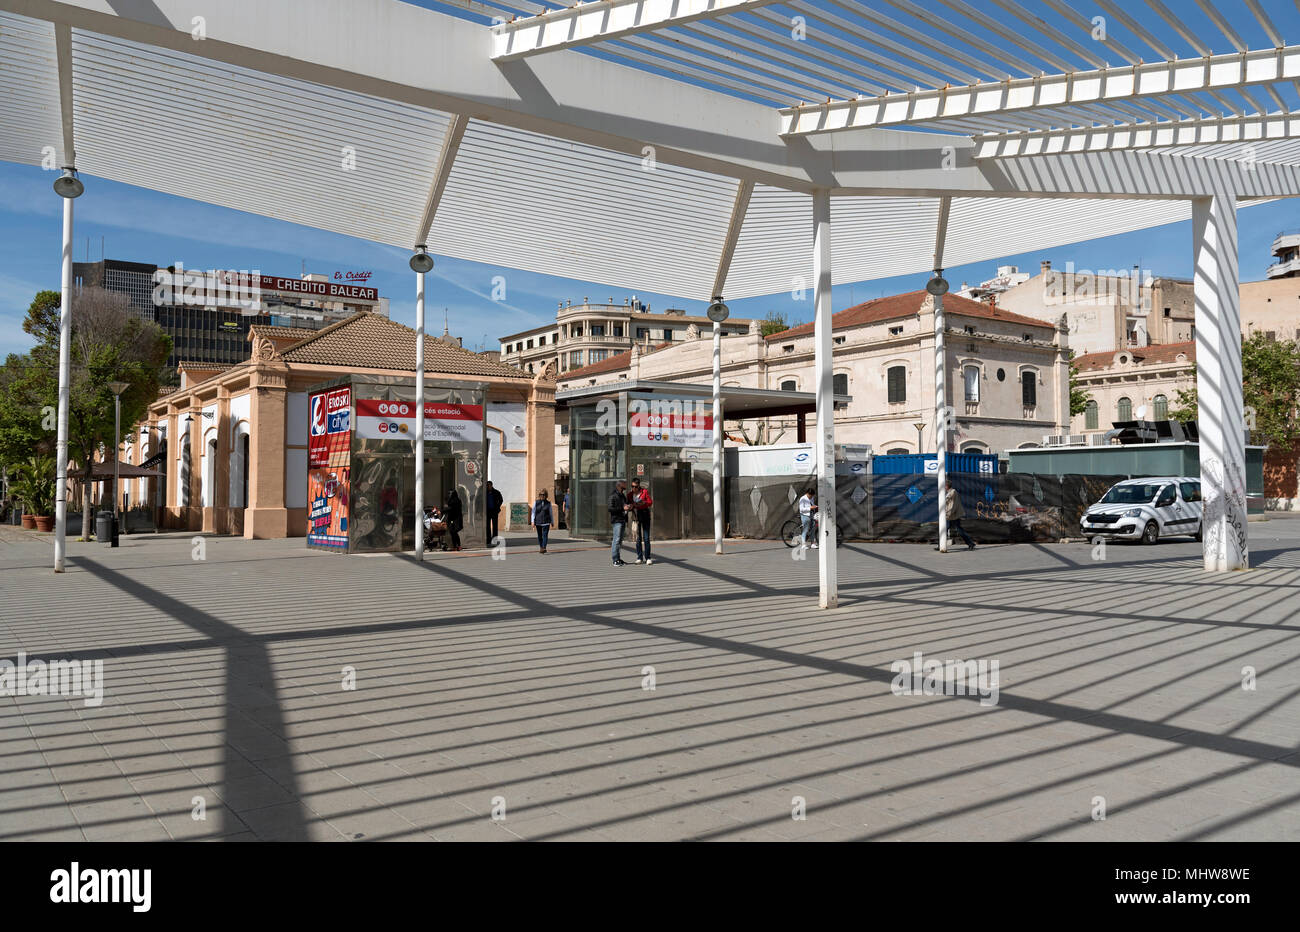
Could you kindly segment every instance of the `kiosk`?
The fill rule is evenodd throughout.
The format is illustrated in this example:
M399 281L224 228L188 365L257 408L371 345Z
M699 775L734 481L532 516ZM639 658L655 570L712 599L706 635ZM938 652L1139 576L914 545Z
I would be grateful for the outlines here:
M308 480L307 547L345 553L413 551L416 531L414 434L416 418L414 379L356 374L316 385L308 391ZM453 488L461 501L463 514L462 547L472 548L485 546L485 497L486 459L485 392L479 384L453 381L426 381L424 388L425 425L424 502L441 507Z

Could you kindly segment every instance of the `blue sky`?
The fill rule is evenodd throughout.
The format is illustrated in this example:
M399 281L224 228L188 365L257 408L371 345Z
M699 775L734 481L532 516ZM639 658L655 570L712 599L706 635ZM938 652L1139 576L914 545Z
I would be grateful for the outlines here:
M86 177L87 194L77 201L75 259L99 259L102 244L106 257L167 265L178 260L192 268L257 269L266 274L296 276L303 269L332 276L335 271L372 271L371 284L389 299L394 320L414 325L414 277L407 267L407 251L95 178ZM558 301L613 298L620 303L632 290L520 271L439 256L428 290L429 330L440 333L445 306L453 335L463 336L466 347L496 348L502 335L553 321ZM62 202L51 190L52 172L0 161L0 353L21 352L31 345L20 324L35 292L59 288ZM1072 261L1080 269L1128 268L1136 263L1158 275L1191 277L1191 231L1188 222L1155 229L955 268L946 273L954 285L992 277L998 265L1015 265L1033 273L1044 258L1059 268ZM1280 230L1300 227L1300 207L1290 200L1244 209L1240 216L1242 279L1262 279L1270 262L1269 245ZM920 289L927 276L920 274L835 286L833 298L835 310L882 295ZM737 317L763 316L771 309L785 314L792 324L812 319L812 304L783 294L728 302ZM674 306L702 314L706 303L641 292L637 295L657 309ZM491 301L491 280L503 274L508 282L507 302Z

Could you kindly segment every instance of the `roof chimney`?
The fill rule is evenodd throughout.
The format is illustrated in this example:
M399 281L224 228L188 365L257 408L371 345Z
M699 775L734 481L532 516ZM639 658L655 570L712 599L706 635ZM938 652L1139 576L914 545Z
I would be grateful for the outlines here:
M1040 273L1045 274L1052 269L1052 264L1050 260L1043 260L1040 264Z

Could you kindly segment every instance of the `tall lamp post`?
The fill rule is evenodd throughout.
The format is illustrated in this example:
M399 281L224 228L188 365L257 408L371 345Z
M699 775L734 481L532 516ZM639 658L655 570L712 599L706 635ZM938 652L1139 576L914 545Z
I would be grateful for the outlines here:
M416 426L415 437L415 541L415 556L417 561L422 561L424 553L424 453L425 449L424 430L424 383L425 365L424 361L425 327L425 276L434 266L434 260L428 255L427 246L420 244L408 263L417 276L417 317L415 354L416 358L415 393Z
M714 521L715 554L723 554L723 484L722 480L723 452L721 384L721 324L729 315L729 308L723 302L722 295L714 297L706 312L709 319L713 322L712 371L712 411L713 469L712 486Z
M120 507L119 503L120 425L120 395L130 387L129 383L115 381L107 384L114 394L115 424L114 467L113 496L113 520L111 534L111 547L119 547L119 539Z
M72 270L73 201L84 192L84 184L78 179L75 167L67 166L54 184L54 190L63 200L63 225L61 299L59 333L59 371L56 438L56 488L55 573L64 572L66 552L66 530L68 439L68 418L70 391L70 366ZM90 529L83 528L83 539L90 540ZM91 467L88 462L85 467L88 471Z

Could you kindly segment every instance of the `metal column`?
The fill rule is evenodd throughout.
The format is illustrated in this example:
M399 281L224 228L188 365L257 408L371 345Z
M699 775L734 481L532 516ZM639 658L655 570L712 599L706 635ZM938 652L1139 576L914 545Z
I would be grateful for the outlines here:
M1199 449L1203 499L1203 549L1205 569L1214 573L1249 568L1245 473L1245 431L1241 342L1237 210L1235 198L1227 193L1193 201L1194 279Z
M715 554L723 554L723 524L722 479L723 457L721 384L721 325L716 320L713 324L712 393L712 415L713 465L712 488L714 524Z
M832 312L832 271L830 199L828 190L820 189L813 193L814 250L813 267L815 310L815 350L816 416L818 436L817 475L818 505L821 518L819 534L819 603L822 608L837 608L836 493L835 489Z
M424 455L425 444L424 435L424 374L425 328L425 285L426 273L417 271L416 317L415 388L416 421L415 430L415 488L414 493L415 525L415 557L422 561L424 550L424 474L425 470Z
M944 296L946 285L933 290L935 351L935 437L937 456L938 545L940 552L948 552L947 506L947 471L946 456L950 424L949 408L947 404ZM943 256L952 199L945 197L940 200L940 204L934 261L934 281L943 283Z
M56 510L54 571L59 574L65 570L67 515L68 430L70 390L70 364L72 277L73 198L63 198L63 228L58 390L57 407L56 472ZM83 537L89 540L89 529L83 528Z

